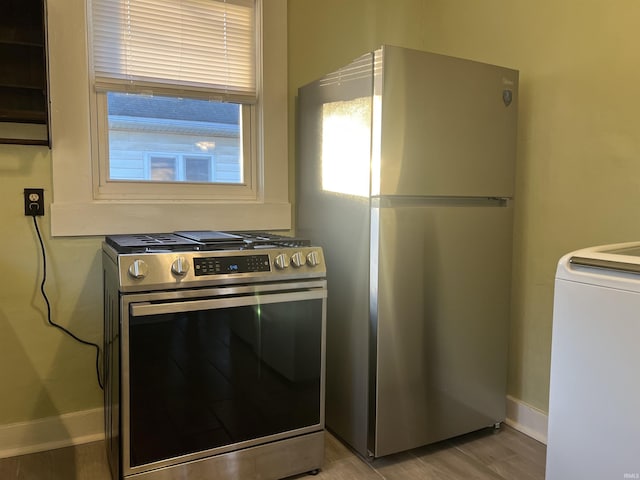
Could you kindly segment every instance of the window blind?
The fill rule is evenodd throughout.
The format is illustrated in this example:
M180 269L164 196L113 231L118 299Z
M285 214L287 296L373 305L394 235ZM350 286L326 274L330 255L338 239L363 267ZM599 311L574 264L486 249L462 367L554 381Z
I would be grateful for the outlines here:
M230 101L241 103L254 103L256 99L255 38L255 1L250 0L91 0L93 78L96 91L113 91L169 95Z

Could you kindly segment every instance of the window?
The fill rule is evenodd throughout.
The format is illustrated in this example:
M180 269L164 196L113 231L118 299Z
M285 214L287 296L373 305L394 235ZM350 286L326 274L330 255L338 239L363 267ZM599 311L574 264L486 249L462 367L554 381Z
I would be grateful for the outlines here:
M255 1L249 0L90 0L92 26L90 47L95 107L94 137L102 140L94 158L95 198L117 198L123 194L138 198L171 198L198 193L193 187L166 187L168 183L194 183L185 173L188 164L181 157L201 151L221 151L218 157L238 174L219 182L207 174L196 183L227 184L224 195L246 199L256 198L255 178L250 175L257 167L250 146L255 137L250 119L256 108Z
M161 96L136 95L111 92L107 94L107 111L98 113L103 115L102 126L108 136L108 149L99 160L106 162L105 175L108 181L181 182L194 182L240 184L244 183L245 161L250 164L242 144L242 106L237 104ZM171 168L171 174L161 175L160 168ZM160 167L163 162L166 166Z
M214 182L216 181L215 177L211 174L212 170L211 165L211 157L186 157L184 160L184 175L180 180L192 182ZM235 180L239 180L241 175L238 175Z
M291 209L288 199L286 64L286 0L98 0L94 0L88 13L85 0L49 0L48 16L51 54L50 79L54 203L51 207L52 235L86 235L193 229L290 229ZM219 68L225 80L214 80L211 72L202 73L198 67L215 63L210 55L216 46L205 45L208 35L199 29L210 25L213 13L202 13L213 5L227 10L255 8L251 56L258 59L254 78L243 67ZM87 25L87 14L114 2L122 7L118 14L134 15L133 5L151 7L153 14L141 23L144 28L159 27L139 44L122 49L123 42L114 41L112 18L106 15L105 50L90 56L94 44L86 41L95 25ZM162 43L186 32L196 32L196 62L177 56ZM160 52L150 74L147 66L154 61L144 61L142 70L135 68L139 46ZM108 58L108 48L124 65L124 72L115 73ZM229 75L241 71L246 84L228 83ZM198 66L195 76L186 74L188 63ZM181 10L172 14L160 13L164 8ZM127 29L136 23L127 16Z

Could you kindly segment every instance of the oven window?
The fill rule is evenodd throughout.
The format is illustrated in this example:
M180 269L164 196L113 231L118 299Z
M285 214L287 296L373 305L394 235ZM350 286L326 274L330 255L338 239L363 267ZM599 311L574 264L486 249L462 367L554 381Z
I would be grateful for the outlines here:
M129 330L130 418L130 455L132 467L317 424L320 420L320 398L322 319L322 299L308 300L136 317L131 319Z

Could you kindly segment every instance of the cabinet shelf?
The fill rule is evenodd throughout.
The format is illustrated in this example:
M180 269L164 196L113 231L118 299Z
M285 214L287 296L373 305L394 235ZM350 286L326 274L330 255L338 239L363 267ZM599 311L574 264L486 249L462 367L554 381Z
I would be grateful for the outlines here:
M22 145L45 146L49 146L49 141L45 139L26 139L22 138L18 139L14 138L4 138L0 137L0 144Z
M47 74L44 0L3 0L3 14L0 18L0 79L0 143L7 143L31 145L49 145Z
M17 90L21 90L30 91L34 90L39 91L44 93L45 86L44 83L40 84L32 84L32 85L16 83L5 83L0 78L0 91L7 90L13 92ZM2 95L1 91L0 96Z
M44 46L41 40L28 40L12 39L8 39L0 37L0 46L13 46L11 47L17 46L38 49L43 49Z
M0 122L22 123L45 124L47 123L47 117L44 112L35 110L30 111L26 110L9 110L0 108Z

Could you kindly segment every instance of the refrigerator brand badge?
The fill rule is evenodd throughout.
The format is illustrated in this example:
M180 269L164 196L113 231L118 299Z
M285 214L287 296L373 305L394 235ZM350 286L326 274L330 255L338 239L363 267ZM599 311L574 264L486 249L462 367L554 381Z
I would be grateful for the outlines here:
M504 101L505 106L509 106L512 102L513 98L513 94L512 90L508 89L504 89L502 93L503 103Z

